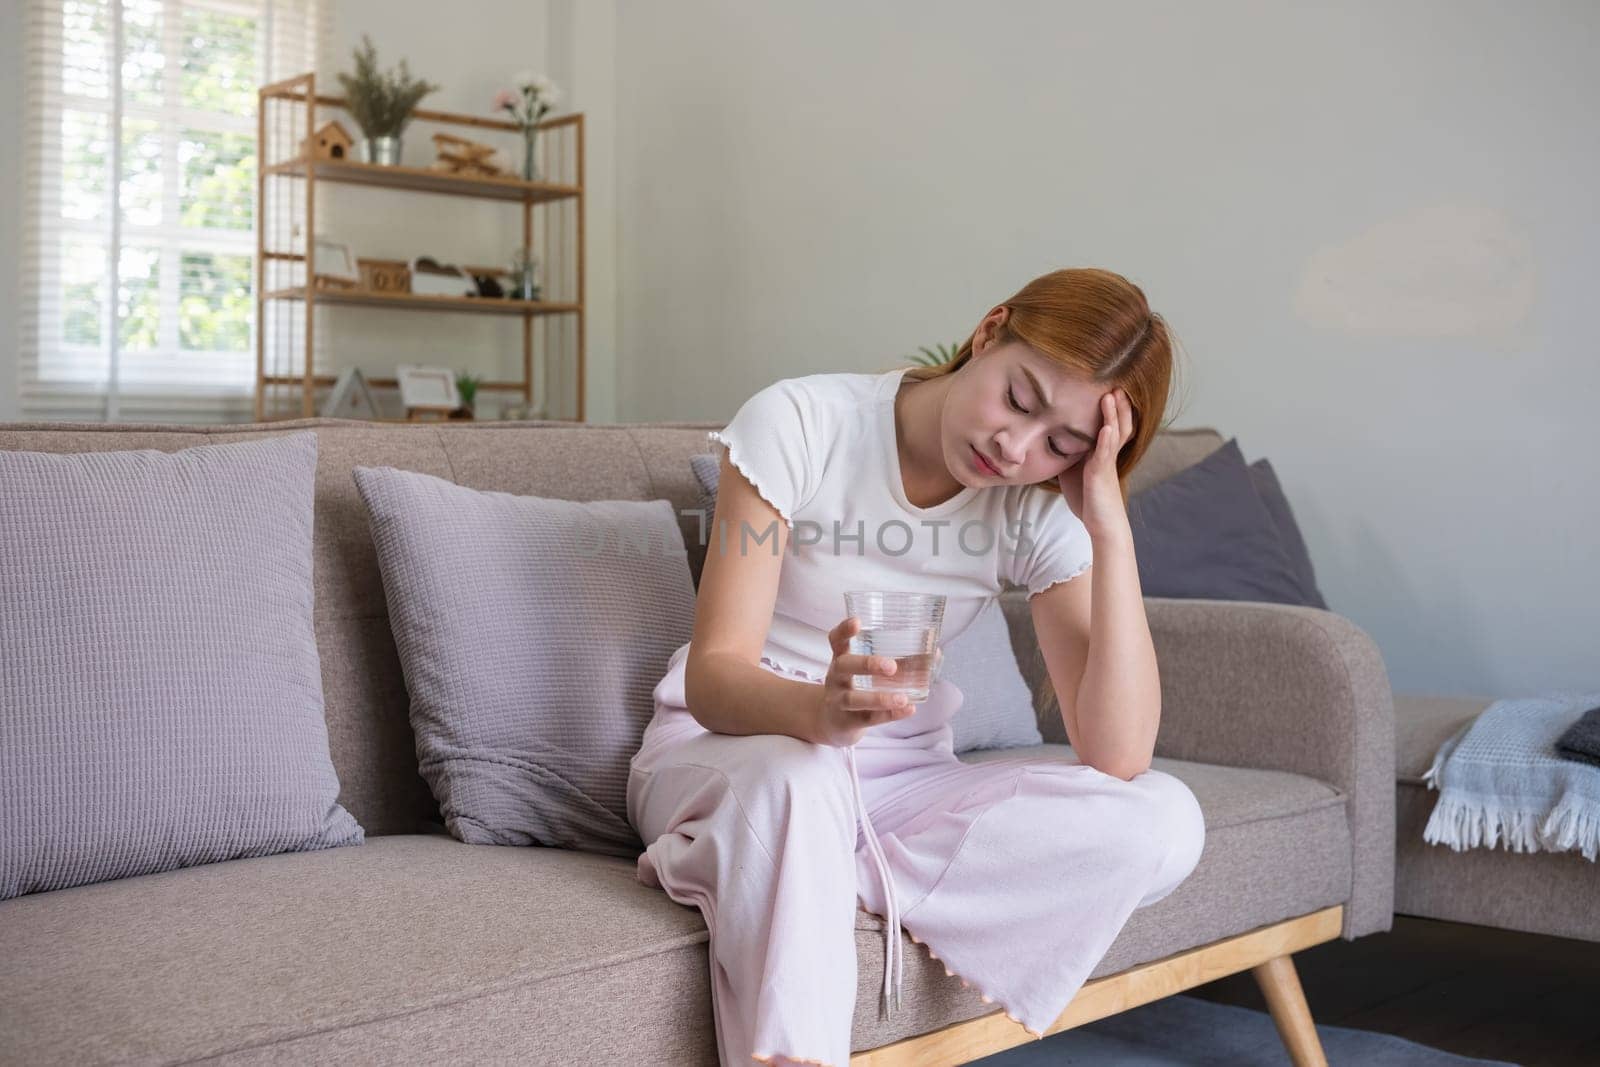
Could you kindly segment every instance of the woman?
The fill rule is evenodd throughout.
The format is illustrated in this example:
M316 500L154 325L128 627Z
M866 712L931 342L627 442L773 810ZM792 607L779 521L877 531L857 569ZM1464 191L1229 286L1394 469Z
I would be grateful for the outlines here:
M1137 287L1111 271L1078 269L1048 273L990 311L948 365L871 374L819 374L779 381L755 394L712 440L726 449L691 641L673 654L629 779L629 817L648 846L638 863L639 880L701 909L710 931L713 1007L722 1062L848 1063L857 990L855 924L858 908L885 919L884 1013L899 1002L901 931L1036 1037L1059 1017L1134 909L1164 898L1194 869L1205 835L1195 797L1177 778L1149 768L1159 721L1159 681L1126 512L1126 479L1159 428L1171 374L1171 339ZM953 755L949 723L964 695L942 680L919 705L851 684L856 675L892 676L894 661L849 652L857 621L841 617L845 589L892 589L946 594L945 643L997 597L1007 581L1027 588L1032 619L1077 761L1033 756L965 763Z

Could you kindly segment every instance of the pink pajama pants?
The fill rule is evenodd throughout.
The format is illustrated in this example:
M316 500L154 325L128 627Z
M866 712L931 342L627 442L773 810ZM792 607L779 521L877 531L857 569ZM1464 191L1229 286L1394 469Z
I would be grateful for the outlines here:
M686 711L683 646L655 690L655 713L630 767L627 814L647 847L638 860L638 880L700 910L708 927L713 1009L721 1064L796 1061L844 1066L849 1061L857 985L856 910L862 908L885 919L884 1014L895 1008L903 966L901 928L957 977L1037 1037L1061 1015L1134 910L1164 898L1197 864L1206 833L1199 805L1183 781L1153 768L1128 782L1069 760L1036 756L963 763L952 752L951 718L963 699L959 688L941 679L912 717L872 728L851 748L819 745L782 734L732 735L708 732ZM820 684L820 680L762 660L768 670Z

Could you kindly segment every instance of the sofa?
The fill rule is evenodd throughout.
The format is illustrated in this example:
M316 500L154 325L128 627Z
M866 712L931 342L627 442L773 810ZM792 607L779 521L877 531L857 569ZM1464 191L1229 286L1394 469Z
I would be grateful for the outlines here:
M1441 746L1491 705L1493 697L1422 694L1395 695L1397 780L1396 789L1397 814L1395 908L1396 914L1600 942L1600 913L1594 906L1600 895L1600 865L1576 852L1511 852L1503 844L1459 850L1425 842L1422 834L1440 794L1426 785L1423 777Z
M351 470L379 464L430 473L474 488L569 499L668 499L677 511L695 580L704 558L690 456L704 450L709 423L578 425L562 422L384 424L316 418L267 425L0 424L0 449L61 452L182 448L310 430L318 435L314 541L315 621L331 754L343 804L367 832L364 845L235 860L21 896L0 903L0 1063L426 1061L717 1063L705 926L699 912L637 881L633 861L559 848L468 846L443 833L438 807L419 773L405 690L366 514ZM1196 871L1168 897L1135 913L1053 1031L1066 1029L1247 969L1257 976L1294 1063L1324 1062L1291 957L1306 946L1389 930L1393 911L1396 783L1394 705L1382 658L1370 637L1346 618L1320 609L1266 603L1148 598L1146 608L1161 664L1163 718L1153 766L1185 780L1205 811L1207 839ZM906 944L906 1005L888 1024L878 1019L876 978L882 971L882 919L859 910L854 1063L964 1063L1033 1039L916 945ZM969 761L1028 753L1071 757L1020 590L1001 598L1021 669L1038 696L1042 747L963 753ZM1184 468L1222 442L1214 430L1163 431L1134 477L1135 491Z

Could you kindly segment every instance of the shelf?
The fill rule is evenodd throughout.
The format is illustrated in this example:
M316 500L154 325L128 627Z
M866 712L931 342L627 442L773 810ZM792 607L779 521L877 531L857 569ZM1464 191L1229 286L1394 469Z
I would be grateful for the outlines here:
M521 323L520 380L483 382L478 386L548 410L551 398L535 395L559 373L562 391L576 400L576 419L542 416L547 420L584 422L586 389L585 216L586 210L584 116L572 113L538 123L544 181L525 181L514 175L487 176L456 173L417 159L410 166L371 163L355 159L348 117L340 116L341 129L329 129L327 109L349 112L345 99L317 94L315 72L307 72L258 88L257 137L261 163L254 182L257 230L255 307L257 315L255 416L258 421L316 416L318 391L337 379L317 372L326 340L314 326L312 313L335 305L416 312L501 316ZM544 291L551 300L526 301L470 295L434 295L326 285L305 253L286 250L291 243L308 250L322 235L324 211L314 203L320 182L514 205L522 219L497 232L537 255L547 274ZM520 126L499 118L416 109L409 117L440 125L473 139L477 130L520 139ZM418 206L386 203L370 207L404 220ZM373 388L394 386L390 379L367 379ZM447 206L437 199L420 210L437 212ZM516 373L504 358L497 378ZM501 275L503 270L468 270L475 274ZM285 373L297 364L304 368L300 373ZM305 314L291 312L297 300Z
M397 165L382 165L353 161L315 160L310 163L310 171L316 180L528 203L552 202L579 196L582 191L580 186L528 181L512 177L469 177L438 170ZM300 157L265 167L263 173L306 177L307 161Z
M480 392L494 391L499 392L524 392L524 385L520 382L494 381L482 381L477 385ZM305 381L304 375L263 375L261 381L268 385L304 386ZM398 388L398 381L394 378L369 377L366 381L369 387L391 389ZM313 383L315 387L333 387L337 382L337 377L330 375L313 375Z
M515 300L501 298L429 295L406 293L389 293L364 290L320 289L314 291L314 303L354 305L421 310L440 310L481 314L532 316L582 312L582 305L574 302L567 303ZM269 300L305 300L305 289L300 287L269 291L264 297Z

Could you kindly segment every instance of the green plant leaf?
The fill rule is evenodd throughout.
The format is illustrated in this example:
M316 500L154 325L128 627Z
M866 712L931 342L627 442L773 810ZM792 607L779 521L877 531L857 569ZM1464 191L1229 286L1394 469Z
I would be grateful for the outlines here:
M934 349L924 345L919 347L920 355L913 355L909 357L910 362L917 365L935 367L953 361L959 353L960 343L953 345L938 344Z
M369 36L363 34L362 45L353 50L355 69L353 74L341 72L336 76L346 96L346 108L366 137L399 136L410 122L414 109L423 96L440 88L437 84L412 78L407 61L402 58L394 71L385 74L379 70L376 50Z

